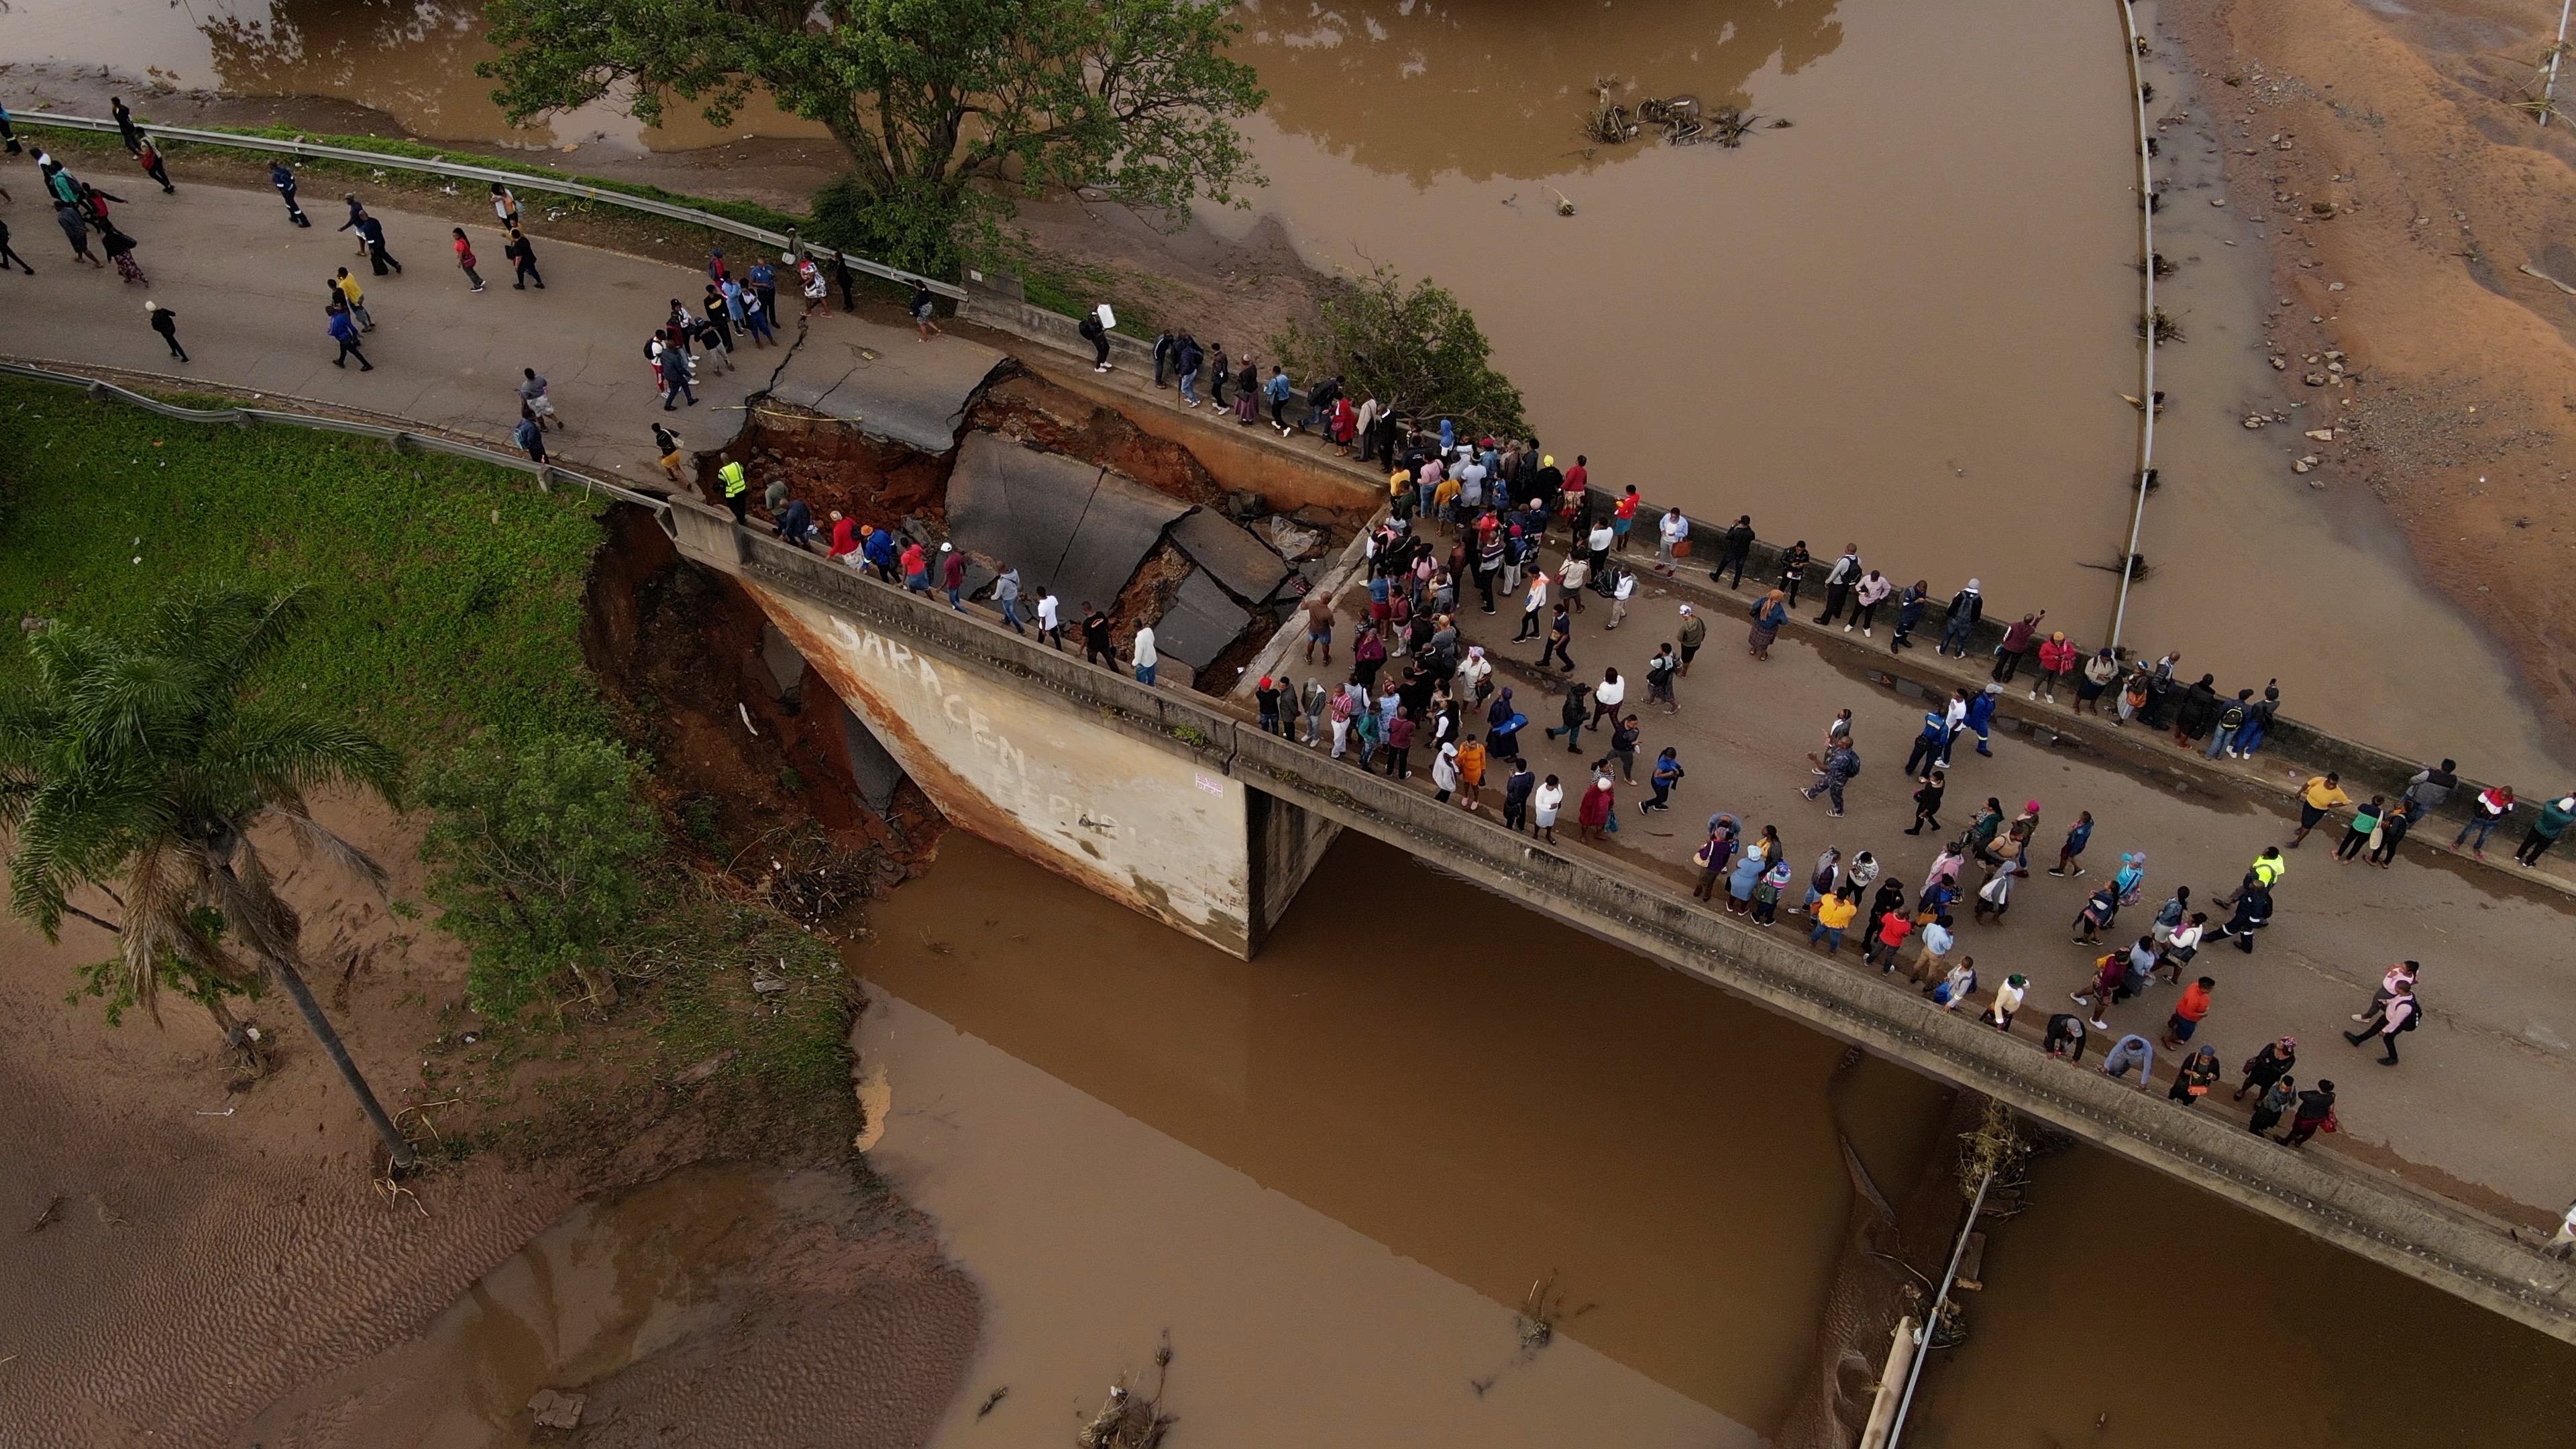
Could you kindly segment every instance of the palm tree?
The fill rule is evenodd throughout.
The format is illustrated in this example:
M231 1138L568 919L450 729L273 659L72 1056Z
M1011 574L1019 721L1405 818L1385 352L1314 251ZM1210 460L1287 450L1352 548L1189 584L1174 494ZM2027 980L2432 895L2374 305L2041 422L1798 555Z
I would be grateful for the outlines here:
M152 1004L169 960L215 981L250 989L271 978L283 985L383 1139L397 1170L413 1165L414 1152L382 1109L302 978L297 913L279 898L249 832L261 820L281 821L299 840L381 890L384 874L376 861L312 819L306 798L315 788L356 785L396 800L401 766L394 752L353 726L248 690L250 678L307 613L301 589L268 594L216 585L178 591L159 602L140 631L120 637L53 621L29 634L34 681L0 693L0 830L7 834L12 912L55 940L64 915L78 916L118 932L122 985L135 1001ZM68 897L83 887L97 887L122 907L121 926L76 907ZM247 950L247 962L226 947L227 938Z

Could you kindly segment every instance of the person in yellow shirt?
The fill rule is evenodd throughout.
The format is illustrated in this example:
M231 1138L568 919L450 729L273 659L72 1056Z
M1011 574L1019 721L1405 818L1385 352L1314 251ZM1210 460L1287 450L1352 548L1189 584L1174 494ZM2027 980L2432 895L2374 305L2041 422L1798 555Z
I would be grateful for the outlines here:
M1455 476L1445 473L1433 489L1434 516L1443 523L1454 527L1456 520L1455 504L1463 486Z
M2301 824L2287 845L2295 849L2336 807L2351 804L2350 798L2340 787L2338 774L2329 772L2309 779L2301 793Z
M330 281L330 287L348 308L354 321L363 332L376 330L371 315L363 301L364 292L360 284L345 266L337 269L337 273Z
M1823 942L1829 955L1838 955L1845 933L1858 913L1858 902L1847 894L1837 893L1819 900L1814 909L1814 923L1810 937L1811 944Z
M1411 503L1414 495L1413 476L1410 469L1400 466L1390 473L1387 484L1392 512L1400 519L1409 516Z

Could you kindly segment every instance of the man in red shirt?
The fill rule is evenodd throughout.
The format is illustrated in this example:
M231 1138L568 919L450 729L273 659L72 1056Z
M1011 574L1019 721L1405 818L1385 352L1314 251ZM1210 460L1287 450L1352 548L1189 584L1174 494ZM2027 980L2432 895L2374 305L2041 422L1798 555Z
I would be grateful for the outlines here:
M2217 984L2213 977L2203 976L2185 989L2169 1020L2160 1043L2169 1050L2177 1049L2190 1040L2211 1006L2211 994Z

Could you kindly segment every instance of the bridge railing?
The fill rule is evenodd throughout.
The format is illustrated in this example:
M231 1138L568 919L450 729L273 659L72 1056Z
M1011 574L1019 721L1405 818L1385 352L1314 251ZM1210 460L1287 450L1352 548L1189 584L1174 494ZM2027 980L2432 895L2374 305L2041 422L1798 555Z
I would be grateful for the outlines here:
M957 285L706 210L568 178L442 159L412 157L365 149L212 130L154 124L143 128L155 138L243 150L418 172L460 180L500 183L517 191L569 196L682 222L765 244L776 251L794 244L827 261L839 256L854 270L907 286L918 284L954 301L966 301L968 293ZM46 112L23 112L10 115L16 125L116 134L120 128L111 120Z

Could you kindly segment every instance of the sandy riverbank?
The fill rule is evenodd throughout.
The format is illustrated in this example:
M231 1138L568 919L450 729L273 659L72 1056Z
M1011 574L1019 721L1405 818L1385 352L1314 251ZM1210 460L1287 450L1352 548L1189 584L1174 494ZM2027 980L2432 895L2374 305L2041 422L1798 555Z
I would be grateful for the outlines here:
M2284 400L2310 403L2303 430L2341 413L2324 477L2368 487L2396 518L2427 581L2498 639L2554 721L2576 720L2576 682L2567 620L2576 597L2567 551L2576 548L2576 512L2562 486L2576 467L2576 296L2521 270L2526 266L2576 285L2576 255L2562 239L2576 217L2576 138L2510 108L2527 67L2510 63L2548 45L2539 9L2511 12L2473 0L2417 8L2339 0L2177 0L2163 7L2158 42L2181 45L2223 146L2229 208L2272 257L2272 337L2285 361ZM2329 350L2342 354L2351 387L2304 385ZM2387 659L2391 689L2404 689L2416 665L2402 656ZM2167 202L2197 209L2206 199L2190 194ZM2488 701L2459 699L2464 715Z

